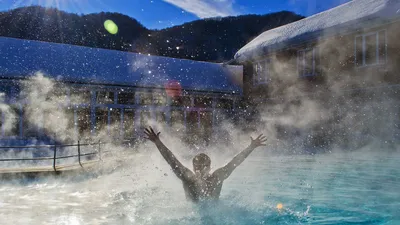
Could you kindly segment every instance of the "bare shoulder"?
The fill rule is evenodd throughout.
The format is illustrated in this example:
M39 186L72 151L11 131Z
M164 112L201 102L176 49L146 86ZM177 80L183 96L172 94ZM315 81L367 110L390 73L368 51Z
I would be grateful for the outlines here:
M213 172L210 176L210 178L208 179L215 181L223 180L221 176L221 173L219 173Z
M187 171L181 178L182 181L187 182L194 182L196 179L195 174L193 172L189 171Z

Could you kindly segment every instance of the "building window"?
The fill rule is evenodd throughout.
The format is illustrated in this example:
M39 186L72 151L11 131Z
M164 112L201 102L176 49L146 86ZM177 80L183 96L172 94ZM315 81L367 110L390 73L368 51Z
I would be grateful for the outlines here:
M166 113L162 111L157 111L156 114L156 120L158 123L163 124L167 122Z
M357 67L369 66L385 64L387 59L387 47L386 34L386 30L381 30L381 31L360 35L355 37L355 62Z
M216 108L224 109L228 109L229 110L233 109L233 102L235 102L231 99L221 98L222 99L218 99L216 106Z
M190 97L186 96L178 96L171 99L171 106L178 107L190 107L191 105L191 101Z
M126 92L122 91L118 93L118 101L117 99L118 104L127 105L134 105L135 103L135 93L133 92Z
M269 61L267 60L263 60L265 61L260 61L255 63L253 69L254 69L253 78L253 84L256 85L264 84L268 83L269 71Z
M187 133L190 135L196 134L198 130L199 126L199 118L198 111L187 111L186 124L187 129Z
M73 104L89 104L91 101L91 94L90 90L82 89L71 89L70 98L70 102Z
M185 124L184 123L184 112L179 110L172 110L171 113L171 119L170 121L172 126L179 125Z
M121 131L121 109L117 108L109 108L109 123L110 121L109 128L109 132L111 132L112 137L116 138L120 137Z
M153 99L154 105L159 106L166 106L167 104L167 98L164 93L154 92L153 95Z
M108 126L108 109L106 108L96 108L95 116L95 129L98 135L100 131L106 131L106 127Z
M59 103L66 103L68 99L70 90L69 89L65 87L55 86L52 91L51 91L47 94L47 98L53 100L57 101Z
M79 135L82 136L89 134L91 126L91 119L90 108L80 108L76 109L76 115L77 119L76 123L77 129Z
M124 137L125 139L129 139L133 138L134 134L134 130L135 126L134 127L135 119L135 110L133 109L124 109L123 121L124 133Z
M317 68L319 65L319 55L318 48L307 48L309 49L305 49L298 51L297 63L298 67L298 72L299 76L313 76L317 75Z
M211 108L212 106L212 98L208 97L197 97L195 98L194 99L194 103L195 107L202 108Z
M113 104L114 102L114 92L100 91L101 92L97 92L97 103L100 104Z
M152 93L148 92L141 92L143 93L138 93L139 97L139 101L141 105L152 105L152 102L153 98Z
M150 124L150 120L152 120L151 113L152 112L146 111L141 111L140 114L140 128L141 130L148 127Z

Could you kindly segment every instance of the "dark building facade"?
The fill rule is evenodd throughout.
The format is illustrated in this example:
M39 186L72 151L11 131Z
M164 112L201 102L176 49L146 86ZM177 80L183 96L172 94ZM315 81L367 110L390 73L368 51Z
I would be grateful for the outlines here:
M367 140L375 138L391 141L399 139L399 128L400 122L398 105L400 86L398 59L400 47L398 40L400 24L398 11L400 4L399 0L357 0L304 19L263 33L236 53L235 62L244 66L244 96L250 104L264 108L270 114L284 114L290 110L302 115L297 120L307 117L307 114L316 116L308 119L310 126L302 126L299 132L294 128L282 128L295 136L300 136L312 145L324 145L328 142L352 141L357 138Z
M56 87L51 95L59 99L60 110L66 111L70 122L69 129L74 130L76 140L86 136L95 136L97 132L106 130L110 135L120 140L134 140L151 121L168 126L176 128L180 134L189 134L197 141L209 141L214 128L222 116L234 109L242 96L242 67L153 56L84 47L7 38L0 38L0 82L1 92L5 94L4 103L10 105L17 118L13 128L6 132L3 125L1 135L4 142L11 139L24 141L38 138L42 135L46 135L42 128L46 126L46 117L53 112L43 109L42 118L38 118L34 125L27 119L25 108L32 104L20 97L21 82L28 80L39 72L55 82ZM2 125L7 119L3 111Z

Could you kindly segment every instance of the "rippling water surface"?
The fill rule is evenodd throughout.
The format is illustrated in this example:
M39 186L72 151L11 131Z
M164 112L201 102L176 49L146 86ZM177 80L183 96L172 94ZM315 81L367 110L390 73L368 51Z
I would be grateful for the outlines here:
M2 224L150 224L316 224L400 224L400 153L347 153L306 156L266 156L263 151L257 151L243 164L234 173L224 184L221 200L217 202L194 205L185 200L182 187L163 161L159 158L149 158L145 155L135 155L119 161L112 167L112 171L83 177L32 180L19 183L4 181L0 186L0 219ZM276 207L280 202L284 206L280 211Z

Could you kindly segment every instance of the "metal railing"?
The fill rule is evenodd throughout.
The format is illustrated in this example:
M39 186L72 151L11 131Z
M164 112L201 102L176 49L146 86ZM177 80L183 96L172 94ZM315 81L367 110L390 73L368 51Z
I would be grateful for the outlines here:
M52 166L54 171L57 172L56 163L58 159L64 159L73 158L77 157L79 165L83 168L81 157L97 155L99 160L102 161L102 156L101 145L107 144L101 142L86 144L81 144L79 140L77 144L56 145L58 144L50 145L42 145L20 146L0 146L0 150L3 149L42 149L44 148L53 149L53 157L43 157L21 158L9 158L1 159L0 157L0 162L6 162L29 161L41 161L52 160L53 164ZM57 156L57 151L66 147L76 147L77 154L62 156ZM81 146L98 146L97 151L92 152L88 153L81 153ZM102 152L106 153L107 151Z

